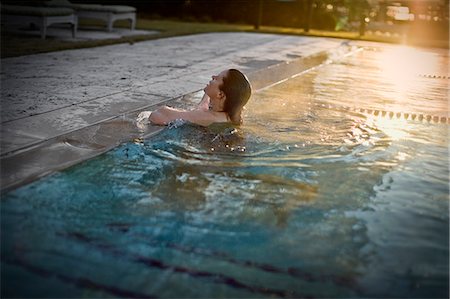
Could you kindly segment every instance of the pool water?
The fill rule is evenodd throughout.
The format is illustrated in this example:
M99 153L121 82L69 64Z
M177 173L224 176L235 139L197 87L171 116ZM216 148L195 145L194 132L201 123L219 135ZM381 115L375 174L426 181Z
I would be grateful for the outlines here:
M427 297L449 297L449 146L448 123L411 119L413 114L448 117L448 77L434 78L427 75L448 75L448 53L431 49L415 49L380 45L362 48L345 57L331 57L326 63L291 79L255 93L245 112L245 124L239 128L215 125L205 129L187 124L173 126L148 140L127 143L96 158L7 193L1 201L1 273L2 297L140 297L183 298L206 297ZM394 112L394 116L370 114L369 110Z

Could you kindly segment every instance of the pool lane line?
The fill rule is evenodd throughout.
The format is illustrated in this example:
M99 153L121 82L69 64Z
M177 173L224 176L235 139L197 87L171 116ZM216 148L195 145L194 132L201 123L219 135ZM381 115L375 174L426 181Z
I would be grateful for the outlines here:
M289 267L286 269L269 264L256 262L247 260L239 260L232 257L225 252L215 251L189 246L185 246L169 242L162 242L144 235L131 234L130 237L137 237L144 240L146 245L154 247L163 247L184 253L193 253L202 256L221 260L239 266L257 269L265 272L281 274L301 279L308 282L330 282L338 286L350 288L358 292L360 291L356 284L356 280L351 277L342 276L330 274L328 275L317 275L303 270L296 267ZM123 233L128 233L132 224L124 223L108 223L107 225L111 230ZM89 242L94 240L85 235L74 232L73 236Z
M142 264L150 268L154 268L166 271L169 271L181 274L186 274L194 278L207 278L214 283L227 285L232 288L245 290L254 293L261 294L267 296L277 296L283 298L316 298L310 295L300 294L293 291L280 290L263 287L252 286L242 282L233 277L224 274L192 269L190 268L167 264L160 260L135 254L130 254L124 251L114 247L109 244L98 242L102 240L89 237L79 232L71 232L69 233L58 233L57 235L84 243L104 252L118 257L125 258L132 262Z
M125 298L158 298L158 297L151 295L140 293L98 283L86 278L76 278L72 277L39 267L31 264L22 259L16 258L10 258L6 259L2 259L1 262L5 262L9 264L23 268L36 275L47 278L56 278L61 281L65 283L73 285L78 288L104 292L114 296Z
M217 259L228 262L235 265L257 269L265 272L281 274L301 279L308 282L331 282L336 285L352 289L356 291L360 291L356 286L356 280L350 277L334 275L318 275L304 271L296 267L289 267L286 269L269 264L256 262L247 260L239 260L229 256L229 254L222 252L207 250L190 246L183 246L175 243L165 242L159 242L156 240L149 240L150 238L145 236L145 244L149 246L156 246L161 247L163 244L166 248L185 253L193 253L202 256Z
M347 106L343 105L336 105L320 103L315 103L315 106L331 109L341 110L367 114L373 115L377 117L387 117L392 119L394 118L422 122L435 123L450 124L450 117L420 113L403 112L399 112L389 111L378 109L360 108Z
M425 74L419 74L419 77L434 79L450 79L450 76L443 75L439 75Z

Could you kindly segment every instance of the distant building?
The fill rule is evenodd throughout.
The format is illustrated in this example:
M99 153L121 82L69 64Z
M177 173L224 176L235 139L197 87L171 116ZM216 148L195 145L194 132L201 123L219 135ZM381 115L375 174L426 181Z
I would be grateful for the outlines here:
M379 11L377 20L382 21L387 21L391 20L396 21L413 21L415 20L436 22L449 20L449 0L368 0L372 7L377 7L378 11Z

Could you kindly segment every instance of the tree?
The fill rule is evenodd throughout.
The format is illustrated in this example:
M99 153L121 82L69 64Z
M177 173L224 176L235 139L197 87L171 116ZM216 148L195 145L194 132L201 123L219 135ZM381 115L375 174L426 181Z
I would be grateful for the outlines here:
M304 30L305 32L309 32L310 27L312 18L312 14L313 8L314 0L306 0L306 15L304 25Z
M255 28L257 31L260 27L262 22L263 8L263 0L258 0L258 8L257 19L255 24Z

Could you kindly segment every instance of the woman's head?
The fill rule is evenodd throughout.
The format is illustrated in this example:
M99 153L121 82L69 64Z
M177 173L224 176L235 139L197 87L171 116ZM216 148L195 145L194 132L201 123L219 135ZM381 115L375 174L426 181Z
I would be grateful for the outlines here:
M248 101L251 95L251 86L249 81L246 76L236 69L230 69L220 73L218 76L213 76L213 80L208 85L205 89L205 91L210 97L213 110L225 112L234 124L238 124L242 123L241 114L243 108Z

